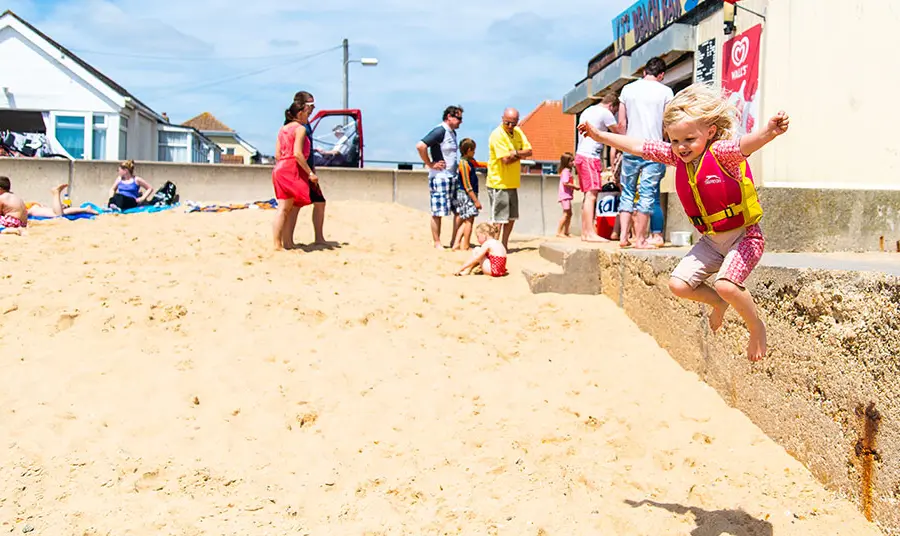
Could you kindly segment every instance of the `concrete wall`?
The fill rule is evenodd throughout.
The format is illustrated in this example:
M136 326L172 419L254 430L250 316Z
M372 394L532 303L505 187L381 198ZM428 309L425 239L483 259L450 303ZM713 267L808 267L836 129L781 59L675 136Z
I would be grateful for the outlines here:
M900 239L900 191L781 188L764 187L759 190L764 216L761 225L766 236L766 251L794 251L817 252L840 251L880 251L883 243L884 251L897 252ZM687 219L676 194L669 194L667 203L666 238L673 231L694 231L694 243L700 236Z
M680 257L670 254L611 253L602 250L599 261L602 292L617 303L645 331L652 335L682 366L696 373L730 404L750 417L759 427L805 465L830 488L847 494L893 534L900 534L900 368L897 363L900 347L900 278L875 274L758 266L748 283L768 328L770 355L759 364L752 364L743 356L748 335L739 317L730 311L723 331L715 335L709 332L703 310L697 303L676 299L667 288L667 279Z
M900 192L761 188L760 193L765 212L763 227L767 234L767 251L879 251L883 239L886 250L895 251L900 237ZM242 202L272 198L271 166L251 165L180 164L159 162L137 162L137 173L158 188L166 181L174 182L183 201ZM324 191L330 200L358 200L401 204L425 212L430 211L427 172L366 169L323 168L319 171ZM527 235L554 235L562 213L558 201L558 175L523 175L519 193L521 217L516 227L517 232ZM15 191L28 201L48 202L49 190L52 186L69 181L69 165L66 161L46 159L0 159L0 174L11 177ZM89 201L103 205L108 198L108 192L116 177L117 162L74 162L74 176L70 193L74 204ZM685 216L676 195L663 195L666 214L666 237L673 231L693 231ZM573 209L572 233L577 236L580 232L581 194L576 191ZM486 190L482 185L480 198L484 209L477 221L487 221L489 202Z

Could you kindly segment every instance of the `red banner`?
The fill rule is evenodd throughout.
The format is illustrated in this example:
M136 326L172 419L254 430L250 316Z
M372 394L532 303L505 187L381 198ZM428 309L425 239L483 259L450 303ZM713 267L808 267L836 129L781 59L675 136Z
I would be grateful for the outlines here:
M722 78L722 87L728 97L729 101L736 105L739 112L739 119L738 134L744 134L753 131L759 114L759 78L760 48L762 25L757 25L725 42L723 46L722 63L723 67Z

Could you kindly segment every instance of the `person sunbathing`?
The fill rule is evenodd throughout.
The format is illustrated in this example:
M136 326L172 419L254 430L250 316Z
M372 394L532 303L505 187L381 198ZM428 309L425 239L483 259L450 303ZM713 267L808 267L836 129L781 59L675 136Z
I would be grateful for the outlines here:
M2 234L16 234L21 235L23 230L27 225L27 210L23 201L20 197L11 192L11 182L8 177L0 176L0 229Z
M52 196L52 205L48 207L38 203L31 203L27 204L27 213L29 217L48 218L83 214L98 215L98 211L89 207L64 207L62 200L62 192L68 188L68 184L63 183L51 189Z

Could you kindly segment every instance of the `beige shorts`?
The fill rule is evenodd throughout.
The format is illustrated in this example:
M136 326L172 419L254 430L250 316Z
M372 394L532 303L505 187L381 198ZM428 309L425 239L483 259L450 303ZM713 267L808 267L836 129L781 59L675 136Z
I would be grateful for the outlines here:
M743 287L744 283L763 255L765 241L758 224L748 227L711 235L704 235L685 257L680 262L671 275L675 278L685 281L694 289L715 274L715 281L724 279Z

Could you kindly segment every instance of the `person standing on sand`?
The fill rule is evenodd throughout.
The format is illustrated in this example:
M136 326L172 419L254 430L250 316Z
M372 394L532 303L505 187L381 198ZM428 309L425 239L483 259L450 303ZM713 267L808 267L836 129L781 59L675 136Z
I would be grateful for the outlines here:
M583 241L592 242L607 242L608 240L598 235L596 228L596 208L598 195L603 185L603 165L602 161L604 145L595 141L589 137L579 134L574 164L578 176L580 188L583 194L581 237ZM615 114L618 110L618 96L614 93L608 93L600 102L589 107L583 111L580 117L580 123L589 123L597 130L619 133L617 120Z
M431 212L431 229L434 247L438 249L443 249L440 237L442 218L453 215L452 207L458 170L459 156L456 130L460 127L463 116L463 109L458 106L449 106L444 110L442 123L431 130L415 147L424 165L428 169ZM455 240L458 224L455 217L453 233L451 237L451 248Z
M273 185L278 205L273 227L274 250L291 249L296 248L293 236L300 208L312 203L310 193L311 185L318 182L318 178L308 163L311 150L311 141L304 126L311 111L315 106L310 94L310 99L300 104L295 100L285 112L285 123L278 133L275 152L276 162L273 171Z
M324 236L324 228L326 201L317 177L316 181L310 181L310 200L313 206L312 219L314 231L314 243L317 245L327 245L328 243ZM294 103L300 106L307 106L308 108L302 123L306 133L306 137L309 141L310 145L310 151L312 151L312 129L309 123L309 120L315 108L315 103L313 95L305 91L298 91L294 97ZM315 174L316 167L313 158L305 157L310 170Z
M504 111L501 124L491 134L489 140L489 151L488 174L486 183L490 201L491 222L501 226L501 241L504 247L508 249L508 242L515 223L519 216L517 191L521 182L521 159L531 157L533 150L523 131L518 127L519 111L510 107Z
M666 171L666 165L646 159L639 155L625 154L622 162L620 207L620 247L630 247L629 236L633 215L634 225L635 247L639 249L653 249L663 244L648 242L647 235L654 204L659 197L660 182ZM674 97L672 90L662 83L667 67L665 61L660 58L651 58L644 67L643 78L624 86L619 97L619 129L630 137L656 141L663 141L663 115L665 107Z

